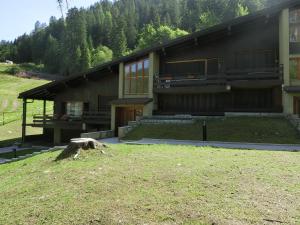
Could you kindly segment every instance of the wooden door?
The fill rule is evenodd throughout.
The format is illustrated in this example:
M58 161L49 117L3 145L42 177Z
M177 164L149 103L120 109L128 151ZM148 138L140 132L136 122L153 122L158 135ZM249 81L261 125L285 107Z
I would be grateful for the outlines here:
M142 112L142 109L139 107L117 107L116 110L116 131L118 127L127 126L129 121L135 121L137 116L141 116Z
M294 110L294 114L299 116L300 118L300 97L294 97L294 108L293 106Z

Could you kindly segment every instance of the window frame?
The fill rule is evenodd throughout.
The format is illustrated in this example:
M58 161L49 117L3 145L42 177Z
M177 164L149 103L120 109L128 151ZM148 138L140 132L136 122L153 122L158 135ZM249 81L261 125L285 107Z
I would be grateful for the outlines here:
M289 18L289 27L290 31L289 36L289 42L292 43L300 43L300 8L295 8L291 10L290 9Z
M198 59L186 60L172 61L168 61L166 62L166 66L172 64L180 64L187 63L185 64L192 63L203 63L204 70L203 72L205 73L201 74L200 72L196 73L191 73L187 72L186 74L181 74L184 76L189 74L195 76L195 75L204 76L216 75L220 72L221 68L221 63L223 62L223 58L219 57L213 57L209 58L204 58ZM217 68L218 72L215 74L213 74L209 73L209 70L208 65L209 61L213 61L211 60L216 60L217 62ZM168 71L164 71L169 74L170 72ZM165 70L168 70L166 67Z
M145 84L147 88L148 86L149 80L149 69L150 65L148 57L133 62L131 62L124 65L124 80L123 91L124 95L147 95L149 92L148 88L146 90L145 88ZM139 71L139 66L140 62L142 65L142 69L141 67L142 72L140 76ZM142 79L142 87L139 88L139 79ZM146 61L148 61L148 68L145 67ZM132 70L133 66L135 68L135 72L133 74ZM145 70L148 70L148 74L147 75ZM128 73L126 72L128 69L126 68L129 68ZM133 86L134 84L135 88L134 90ZM139 90L143 90L140 93Z
M71 118L81 118L83 115L84 106L84 102L78 101L69 101L67 102L66 103L66 115Z

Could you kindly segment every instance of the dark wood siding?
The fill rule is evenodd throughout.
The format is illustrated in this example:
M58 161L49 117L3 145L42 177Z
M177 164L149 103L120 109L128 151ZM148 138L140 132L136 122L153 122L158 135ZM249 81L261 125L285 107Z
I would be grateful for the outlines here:
M88 104L88 109L93 112L102 111L110 111L110 107L106 105L110 103L105 102L99 107L100 102L99 101L99 96L103 99L117 99L118 97L118 74L111 73L107 74L99 74L100 78L93 80L86 81L86 82L75 88L67 88L62 92L56 96L54 103L55 109L55 114L62 114L64 111L62 107L61 107L63 102L74 101L80 101L84 103Z
M169 72L168 63L166 62L175 61L190 60L219 58L223 60L222 63L221 70L241 68L245 69L248 68L256 68L273 66L278 63L278 48L279 44L278 18L276 17L267 21L259 21L254 24L248 24L237 30L233 28L231 32L225 31L212 34L204 38L182 44L168 49L160 54L160 74L165 74ZM194 64L194 69L197 68Z
M162 94L158 95L158 114L181 114L204 115L219 115L225 112L282 112L281 95L281 90L277 88L270 88L266 89L235 89L226 93L221 93L189 94Z

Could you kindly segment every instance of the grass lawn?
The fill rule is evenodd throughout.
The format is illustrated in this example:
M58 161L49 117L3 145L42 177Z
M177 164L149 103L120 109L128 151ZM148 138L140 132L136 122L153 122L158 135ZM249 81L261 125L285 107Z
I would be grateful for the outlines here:
M20 120L13 122L0 127L0 147L4 147L9 146L17 142L19 142L20 144L21 139L22 121ZM27 127L26 130L27 135L34 135L41 134L43 129L39 128ZM0 157L1 159L1 155Z
M200 224L204 225L219 224L225 225L242 224L300 224L300 154L291 152L245 151L163 145L153 146L115 145L108 148L106 156L97 151L83 152L79 160L72 160L54 161L60 151L40 155L21 161L0 166L0 224L10 225L21 224L94 224L103 225L126 224Z
M236 118L214 119L207 120L208 140L213 141L240 142L263 143L292 144L300 144L300 137L295 128L293 128L287 120L282 118L272 118L242 117ZM170 124L154 125L143 125L138 127L129 133L124 139L129 140L138 140L144 138L170 139L189 140L202 140L202 125L203 121L198 121L197 123L188 125L174 125Z
M11 67L18 67L29 70L34 70L35 65L31 64L13 65L8 65L0 64L0 147L7 146L19 141L21 136L22 100L17 98L19 93L33 88L45 84L50 81L38 80L22 78L9 75L7 72ZM42 112L43 105L41 101L36 101L28 104L27 113L27 121L31 121L34 114L41 114ZM27 134L29 135L40 134L42 130L38 128L27 127ZM50 114L52 111L53 105L49 102L47 105L47 110ZM5 112L5 116L4 118L5 124L3 127L3 112Z

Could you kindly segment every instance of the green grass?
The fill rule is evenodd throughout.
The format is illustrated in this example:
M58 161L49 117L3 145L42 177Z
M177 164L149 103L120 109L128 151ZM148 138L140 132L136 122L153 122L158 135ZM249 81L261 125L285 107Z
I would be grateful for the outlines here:
M0 147L4 147L9 146L15 143L20 143L21 141L21 135L22 125L22 121L19 120L5 125L4 126L0 126ZM27 127L26 130L26 134L29 135L37 135L42 133L42 129L41 128Z
M99 151L83 152L79 160L63 160L58 162L54 162L60 151L40 155L21 161L0 166L0 224L12 225L17 224L71 224L94 224L103 225L126 224L222 224L237 224L241 225L258 224L278 224L266 222L272 220L280 221L284 224L300 224L300 186L299 182L300 166L300 154L291 152L248 151L161 145L151 146L115 145L106 150L107 154L103 155Z
M285 118L274 118L242 117L236 118L214 119L207 120L207 129L208 141L242 142L259 143L295 144L300 144L300 136ZM162 125L141 125L129 133L124 139L127 140L138 140L143 138L166 139L191 140L202 140L202 125L203 121L197 121L197 123L188 125L160 124Z
M14 142L19 140L21 136L21 129L22 107L22 100L17 98L19 93L33 88L47 83L50 81L29 79L12 76L5 72L12 66L0 64L0 147L9 145ZM42 114L43 104L41 101L36 101L28 104L27 113L27 121L32 121L33 114ZM28 127L28 133L29 135L41 133L41 129ZM52 104L48 102L47 108L47 112L52 113ZM19 67L25 68L34 67L34 65L30 64L24 64ZM5 125L2 127L3 121L3 112Z
M37 65L33 63L29 63L15 64L12 65L0 63L0 74L13 74L14 71L21 72L25 71L38 72L44 72L44 67L41 63L41 65Z

